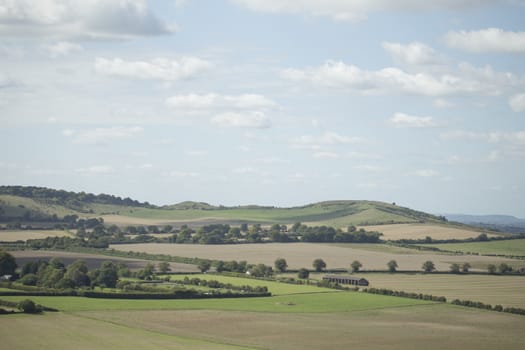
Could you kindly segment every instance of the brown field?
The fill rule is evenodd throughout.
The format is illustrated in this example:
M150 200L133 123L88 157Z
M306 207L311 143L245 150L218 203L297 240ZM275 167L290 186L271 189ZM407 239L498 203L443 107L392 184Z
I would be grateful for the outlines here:
M424 239L427 235L434 239L463 239L476 237L483 231L472 230L428 224L422 224L416 223L414 224L397 224L383 225L363 226L358 228L363 228L368 231L377 231L383 233L383 239L388 240L411 239ZM493 236L493 234L488 234L488 236Z
M138 259L128 258L113 257L102 255L91 254L60 251L32 250L25 250L23 251L12 251L10 252L16 259L18 265L21 266L30 261L35 261L40 259L44 260L48 260L52 258L59 258L67 265L79 259L86 261L87 264L90 269L100 267L102 262L107 261L124 262L133 271L139 270L145 267L148 262L157 265L159 261L150 261ZM199 271L195 265L171 262L170 267L173 272L197 272Z
M245 260L251 263L262 263L273 266L274 262L277 258L285 258L289 268L296 269L304 267L311 268L313 259L322 258L326 263L328 268L348 268L353 260L359 260L363 265L363 270L386 270L386 263L393 259L397 261L400 270L420 270L424 261L429 260L433 261L437 269L444 271L448 270L451 263L460 263L469 262L476 269L485 269L488 264L497 264L504 262L515 266L523 261L492 257L465 255L452 255L424 252L418 252L410 254L405 254L401 251L391 251L389 246L383 245L377 245L376 251L370 249L370 245L364 245L365 249L361 249L359 244L339 244L335 245L310 243L279 243L257 244L219 245L187 245L173 244L147 243L145 244L124 244L111 246L114 250L143 252L155 254L166 254L174 256L195 257L222 260ZM384 247L384 251L379 247Z
M20 240L25 241L29 239L42 239L48 237L60 237L64 236L73 237L73 234L67 231L59 230L0 230L0 242L15 242Z
M441 296L445 296L450 301L454 299L480 301L488 304L495 305L499 304L508 307L512 307L525 308L525 276L458 275L408 274L387 274L374 273L365 275L370 283L370 287L383 288Z
M146 329L168 335L187 337L211 342L236 344L261 349L299 350L308 349L460 349L520 349L525 343L520 335L525 326L525 317L444 305L425 305L408 307L337 313L313 314L282 314L209 310L147 311L86 312L83 316L103 320L135 329Z

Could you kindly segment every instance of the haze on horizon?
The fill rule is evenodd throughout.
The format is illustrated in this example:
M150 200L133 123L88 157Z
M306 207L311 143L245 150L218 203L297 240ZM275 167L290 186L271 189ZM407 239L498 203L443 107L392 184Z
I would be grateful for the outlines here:
M327 200L348 199L379 200L433 213L504 214L525 218L525 21L525 1L511 0L485 1L474 0L422 2L415 0L364 1L344 0L315 1L241 0L66 0L18 1L0 0L0 161L0 185L27 185L117 195L161 205L189 200L228 205L258 204L286 207Z

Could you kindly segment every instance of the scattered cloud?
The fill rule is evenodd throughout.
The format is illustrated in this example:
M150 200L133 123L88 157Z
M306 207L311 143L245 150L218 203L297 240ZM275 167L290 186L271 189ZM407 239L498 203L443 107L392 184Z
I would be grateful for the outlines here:
M277 105L274 101L262 95L256 94L226 95L223 95L212 93L207 94L198 94L178 95L170 97L166 100L167 105L175 109L192 110L205 110L226 108L235 109L264 109L276 107Z
M339 159L340 157L341 156L337 153L333 152L326 152L318 151L320 152L315 152L311 155L315 158L326 159Z
M208 155L208 151L202 150L189 150L185 152L188 156L196 157L200 157Z
M365 140L361 138L341 135L335 132L325 132L324 134L317 136L305 135L295 138L291 140L291 144L293 148L318 150L321 149L323 145L354 144L361 143Z
M227 127L252 128L262 129L271 127L271 123L270 119L266 116L264 112L258 111L253 112L231 112L220 114L216 116L211 119L211 123L218 126Z
M78 130L66 129L62 131L63 135L72 139L73 143L82 144L105 144L113 141L131 138L132 137L143 132L143 127L134 126L132 127L122 127L100 128L76 131Z
M429 169L421 169L423 170L418 170L413 173L413 175L420 177L430 178L431 177L436 177L440 175L437 171Z
M146 0L42 0L38 1L28 0L0 0L0 35L19 36L85 37L92 38L127 38L141 36L153 36L173 33L176 28L176 24L167 24L151 11Z
M83 51L83 47L82 46L78 44L65 41L61 41L54 44L45 46L46 51L47 51L52 58L62 57L63 56L67 56L73 53Z
M322 1L310 0L296 0L292 1L272 0L231 0L229 1L254 11L273 13L279 13L329 17L335 21L357 21L366 20L368 13L387 11L426 11L441 10L445 11L456 10L468 10L488 4L493 4L495 1L485 0L452 0L430 1L408 0L376 0L372 1L354 0L326 0ZM509 2L500 0L499 2Z
M445 96L463 94L482 95L499 95L503 89L519 82L512 74L495 72L490 66L479 68L466 64L460 64L458 73L451 73L436 75L425 72L415 73L409 73L394 67L389 67L373 71L362 69L354 65L349 65L341 61L330 60L318 67L312 67L304 69L287 69L282 72L282 77L287 80L299 82L307 82L317 86L351 90L366 94L402 94L432 96Z
M510 97L509 102L509 104L511 108L514 112L525 112L525 93L520 93L522 94L517 94Z
M425 128L436 127L438 124L434 121L433 117L427 116L415 116L397 112L388 120L393 126L401 128Z
M380 166L365 164L360 164L362 165L358 165L354 166L354 169L357 170L369 172L380 172L384 171L384 168Z
M452 102L445 99L440 98L433 100L433 105L437 108L443 109L447 108L451 108L455 106L456 105Z
M0 73L0 89L11 87L15 86L16 85L15 81L10 78L1 72Z
M516 145L525 145L525 131L505 132L498 131L482 132L476 132L461 130L453 130L441 134L440 137L445 140L455 140L478 141L490 143L510 143Z
M475 53L488 53L492 52L509 53L525 53L525 32L519 32L507 31L497 28L490 28L486 29L473 31L452 31L446 34L444 38L446 44L450 47Z
M415 42L405 45L399 43L389 42L383 42L382 46L392 57L395 63L406 65L430 65L443 64L445 60L437 54L434 49L420 42Z
M169 172L168 171L167 175L172 177L191 178L199 177L200 175L199 173L195 172L190 172L184 171L174 170Z
M107 165L96 165L89 167L85 168L81 168L75 169L75 172L80 173L86 175L101 175L113 173L116 170L112 167Z
M105 75L126 78L146 80L175 81L190 78L198 74L211 68L211 63L205 60L195 57L183 57L178 59L158 58L148 61L128 61L118 58L109 59L103 58L96 58L94 65L95 71L100 74Z

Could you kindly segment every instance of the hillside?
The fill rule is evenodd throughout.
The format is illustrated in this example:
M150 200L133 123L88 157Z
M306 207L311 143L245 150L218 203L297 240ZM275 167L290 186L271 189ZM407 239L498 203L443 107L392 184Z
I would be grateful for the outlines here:
M428 224L449 225L444 218L392 204L373 201L328 201L310 204L298 207L284 208L250 205L233 207L217 206L199 202L183 202L178 204L160 207L126 198L102 194L98 195L71 192L35 187L22 187L0 186L0 220L4 222L11 221L47 221L73 214L82 217L103 217L107 223L128 224L187 224L195 226L215 222L237 224L241 223L286 224L301 222L313 225L327 225L337 227L345 227L349 225L363 226L367 225L423 223Z

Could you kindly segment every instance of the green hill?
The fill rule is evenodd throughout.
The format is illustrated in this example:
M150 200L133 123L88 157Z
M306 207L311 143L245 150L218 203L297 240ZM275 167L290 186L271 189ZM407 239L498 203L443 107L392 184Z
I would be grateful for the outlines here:
M392 204L373 201L344 200L319 202L298 207L284 208L252 205L230 207L210 205L206 203L189 201L162 207L136 201L129 198L124 198L103 194L96 195L82 192L78 193L38 187L0 186L0 221L29 221L48 220L74 214L80 217L105 217L121 223L137 223L142 219L150 223L187 223L194 224L216 222L237 224L242 222L268 224L289 224L300 222L316 225L328 225L338 227L345 227L349 225L367 225L409 223L425 223L446 224L444 218Z

